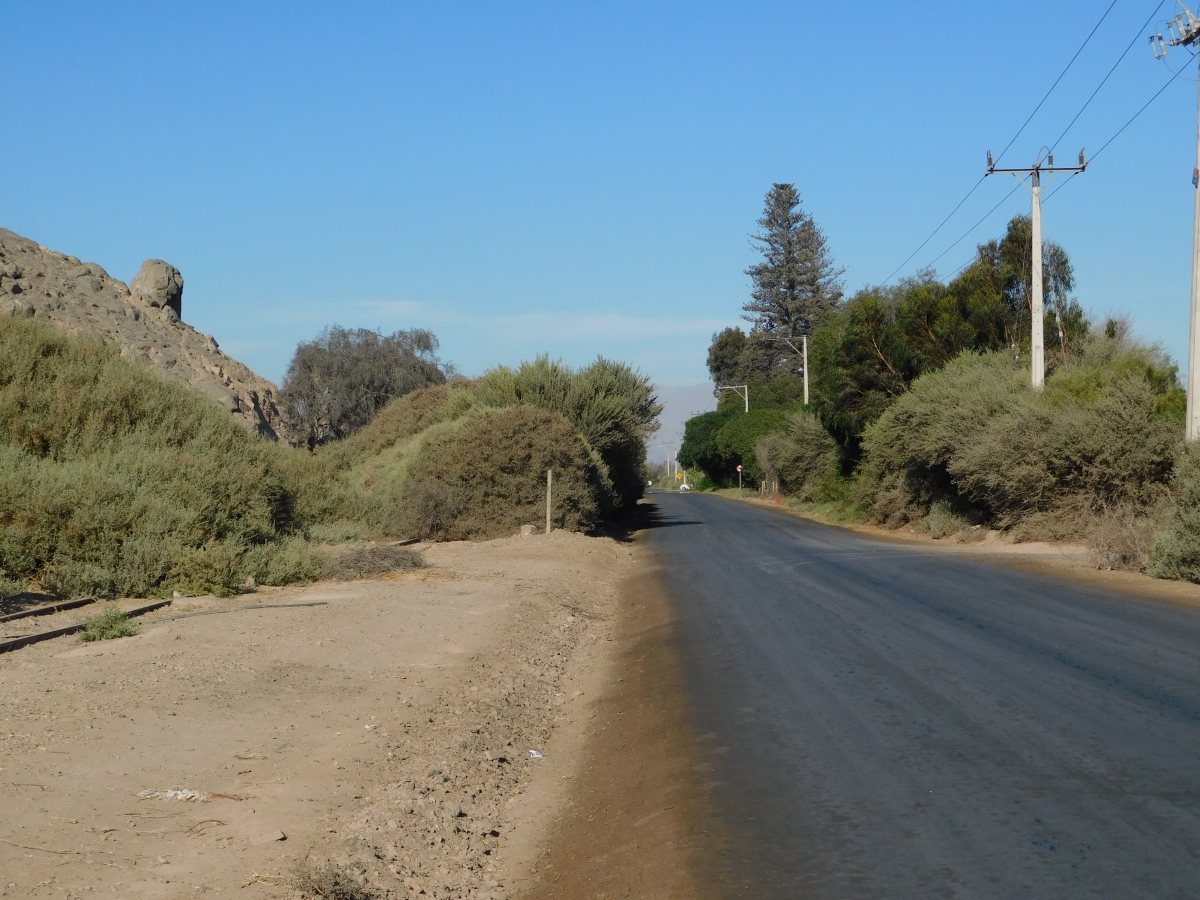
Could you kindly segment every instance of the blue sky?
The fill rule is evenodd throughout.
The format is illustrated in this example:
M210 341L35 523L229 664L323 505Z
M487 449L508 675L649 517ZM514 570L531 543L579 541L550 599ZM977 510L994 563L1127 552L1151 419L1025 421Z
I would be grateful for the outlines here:
M793 181L828 238L850 291L883 280L920 244L982 174L986 149L1000 152L1112 2L618 4L181 4L149 3L60 4L9 0L0 14L7 39L0 74L0 225L131 279L145 257L167 258L185 274L184 318L266 377L279 381L296 344L331 323L384 329L432 327L445 355L469 375L544 352L580 365L600 354L629 361L666 386L701 383L710 334L738 320L754 255L747 239L771 182ZM1078 298L1092 314L1129 313L1140 332L1186 364L1197 86L1190 70L1045 207L1045 236L1064 245L1076 263ZM1098 149L1170 76L1145 41L1151 0L1120 0L1002 163L1027 164L1055 140L1132 39L1134 46L1058 148L1059 163ZM988 179L897 278L931 262L1012 188L1010 176ZM934 266L951 273L1029 201L1022 189ZM1172 13L1163 2L1154 23Z

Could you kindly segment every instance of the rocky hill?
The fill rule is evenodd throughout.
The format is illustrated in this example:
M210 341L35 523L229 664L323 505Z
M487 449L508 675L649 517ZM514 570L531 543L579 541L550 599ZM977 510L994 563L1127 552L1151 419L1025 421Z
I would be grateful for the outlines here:
M214 337L200 333L182 321L183 277L176 268L161 260L147 260L129 285L110 277L100 265L50 250L8 230L0 229L0 315L42 316L73 333L96 336L119 347L122 356L143 362L165 376L185 382L217 402L251 431L274 439L283 435L283 420L275 403L276 387L221 351Z

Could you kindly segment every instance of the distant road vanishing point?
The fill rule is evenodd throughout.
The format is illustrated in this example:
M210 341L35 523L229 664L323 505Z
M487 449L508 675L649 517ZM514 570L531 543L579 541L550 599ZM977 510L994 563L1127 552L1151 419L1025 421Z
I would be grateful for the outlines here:
M659 516L647 539L665 564L664 582L675 608L688 700L715 787L714 803L738 845L728 860L730 883L753 884L761 898L1179 898L1200 896L1200 611L987 564L943 557L710 496L654 493Z

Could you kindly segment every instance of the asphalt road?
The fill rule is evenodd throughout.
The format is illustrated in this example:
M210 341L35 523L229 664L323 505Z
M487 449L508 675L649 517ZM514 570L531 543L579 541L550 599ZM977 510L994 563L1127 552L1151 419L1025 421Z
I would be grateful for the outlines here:
M1200 897L1200 611L1116 594L1068 582L881 542L717 497L656 493L660 521L647 538L664 559L666 588L675 606L688 695L720 812L735 832L734 882L756 884L757 896L797 898L1149 898Z

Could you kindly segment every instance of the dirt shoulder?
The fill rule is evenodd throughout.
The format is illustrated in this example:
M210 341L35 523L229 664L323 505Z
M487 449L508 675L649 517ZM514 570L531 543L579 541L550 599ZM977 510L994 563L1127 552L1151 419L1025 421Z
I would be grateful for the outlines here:
M614 639L619 655L594 709L579 776L566 791L547 841L529 872L529 881L519 895L524 900L637 897L688 900L726 895L728 845L707 796L714 786L689 718L671 605L652 565L642 565L622 590L620 624Z
M555 782L566 782L594 702L592 690L611 674L619 585L634 570L638 549L615 540L559 534L425 548L431 568L391 579L273 590L232 599L194 598L142 618L140 636L84 646L67 636L0 656L0 797L6 814L0 826L0 897L69 897L100 891L130 900L209 892L251 897L290 897L287 876L299 861L336 862L387 897L506 897L546 836L538 830L564 795ZM152 793L196 791L190 801Z
M829 522L814 514L770 499L726 497L724 499L747 503L779 513L844 529L893 545L906 546L930 552L993 563L1144 598L1200 607L1200 585L1178 581L1159 579L1140 573L1113 570L1097 566L1090 548L1080 544L1045 542L1009 543L998 532L987 532L982 540L971 542L958 541L953 538L935 539L915 528L888 529L872 525Z

